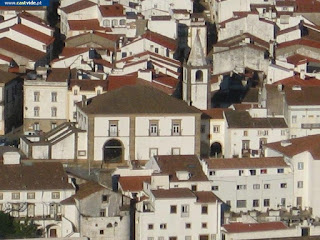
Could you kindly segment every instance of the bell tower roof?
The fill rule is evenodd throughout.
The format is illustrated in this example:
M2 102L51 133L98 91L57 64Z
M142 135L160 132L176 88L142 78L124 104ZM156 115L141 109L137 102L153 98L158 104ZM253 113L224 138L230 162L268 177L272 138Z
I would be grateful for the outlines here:
M194 39L192 46L187 63L187 65L196 66L206 66L207 64L206 57L200 40L199 31L197 31L197 33Z

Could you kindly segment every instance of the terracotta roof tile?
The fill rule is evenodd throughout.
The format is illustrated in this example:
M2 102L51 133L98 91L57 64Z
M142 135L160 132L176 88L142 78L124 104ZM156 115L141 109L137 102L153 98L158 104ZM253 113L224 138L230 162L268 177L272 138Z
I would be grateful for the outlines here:
M72 4L65 7L61 8L61 10L68 14L71 13L78 11L79 11L89 8L93 6L96 6L96 3L86 0L81 0L83 1L76 2Z
M262 223L235 223L227 224L223 225L223 228L229 233L238 233L247 232L266 231L271 231L287 229L288 228L284 223L280 222L266 222Z
M10 39L5 37L5 38L0 39L0 48L4 49L9 52L11 52L14 54L24 57L33 61L36 61L45 57L46 53L44 53L38 50L32 48L26 45L21 44L14 41Z
M319 13L320 11L320 2L316 0L296 0L296 12L301 13L311 13L309 12Z
M44 27L53 31L54 29L49 26L48 27L48 23L42 19L30 13L26 12L22 12L17 15L21 18L25 19L40 25L43 27Z
M188 171L191 175L188 181L208 181L207 177L202 170L202 168L197 156L195 155L160 155L155 157L156 160L160 168L161 173L169 175L170 181L181 181L177 178L176 173L178 171Z
M104 187L99 184L95 182L89 181L89 182L79 185L79 189L73 197L74 198L80 200L85 198L89 196L94 193L98 192L105 189L105 187Z
M219 201L221 201L213 192L209 191L198 191L193 193L195 194L197 198L197 202L202 203L213 203Z
M62 57L69 57L81 54L89 51L89 48L84 48L68 47L64 47L60 55Z
M293 106L313 105L320 105L320 98L319 96L320 86L302 86L298 87L292 86L286 86L288 87L284 87L285 97L287 104L290 106L295 105Z
M120 4L115 4L111 5L101 5L99 8L100 11L102 16L105 17L114 17L125 16L124 11L124 9L122 5Z
M63 168L61 163L53 162L41 162L37 163L25 163L14 165L0 165L0 190L21 190L25 191L30 190L50 190L69 189L73 189L72 185L68 183L68 178Z
M123 191L137 192L143 190L143 183L146 182L150 182L151 180L151 176L126 176L122 177L122 175L119 180L119 184L120 184Z
M305 56L298 54L294 54L294 55L287 57L287 62L295 65L295 66L309 62L320 62L320 60L308 57L309 56Z
M107 32L111 32L111 28L106 27L102 27L99 25L99 21L96 19L91 19L87 20L68 20L69 27L71 31L89 30L98 30Z
M142 38L145 38L158 44L168 48L169 49L173 51L175 51L177 47L177 41L171 38L165 37L167 36L161 35L159 34L148 30L145 34L142 35Z
M4 61L7 61L9 64L12 60L13 62L13 58L6 56L2 54L0 54L0 59Z
M319 144L320 140L320 136L319 134L317 135L312 135L304 137L296 138L285 141L286 142L282 141L271 143L264 145L268 148L272 149L281 153L289 157L293 157L293 156L303 152L308 151L310 152L314 159L319 160L320 160L320 151ZM286 144L281 144L284 143Z
M139 85L134 85L132 86L125 86L121 88L102 94L90 99L87 105L82 107L78 105L85 113L90 114L133 114L131 113L140 114L174 114L178 113L185 114L197 114L201 112L197 109L189 106L183 101L167 95L161 91L149 86Z
M242 169L265 168L284 167L288 167L288 166L284 160L283 157L263 157L259 158L222 158L215 158L205 159L205 161L208 165L208 169Z
M223 116L224 111L229 110L225 108L211 108L213 109L204 110L203 112L209 116L210 118L215 119L224 119L224 114Z
M301 38L299 39L290 41L282 43L281 43L277 46L277 50L278 49L289 47L295 45L299 45L306 46L314 48L320 48L320 42L303 38Z
M319 80L315 78L311 78L301 79L299 75L294 75L294 76L283 79L272 84L275 85L279 85L281 84L285 86L320 86L320 80Z
M107 80L98 80L84 79L78 80L80 79L72 79L70 80L69 89L70 89L74 86L79 86L81 91L95 91L95 88L99 86L101 86L105 92L106 90L107 92L107 88L108 84Z
M196 198L196 196L190 189L186 188L175 188L173 189L169 189L165 190L163 189L157 190L153 190L151 191L155 198L158 199L167 199L186 198Z
M38 31L34 29L33 29L21 24L17 24L12 27L11 28L11 29L29 37L30 37L47 45L53 43L55 37L49 36Z

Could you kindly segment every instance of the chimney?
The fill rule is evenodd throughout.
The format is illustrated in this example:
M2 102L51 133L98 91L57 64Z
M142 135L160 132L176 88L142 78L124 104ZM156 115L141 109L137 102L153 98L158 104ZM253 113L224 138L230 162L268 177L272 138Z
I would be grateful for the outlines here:
M17 152L5 152L3 155L3 164L5 165L9 165L20 164L20 154Z
M305 80L306 76L305 74L305 70L303 69L301 69L300 74L300 78L303 80Z
M138 72L138 78L140 78L147 81L152 82L152 70L146 69L142 70L144 69L140 69Z
M87 106L87 97L84 95L82 95L82 101L80 102L83 104L81 104L83 108L86 104Z

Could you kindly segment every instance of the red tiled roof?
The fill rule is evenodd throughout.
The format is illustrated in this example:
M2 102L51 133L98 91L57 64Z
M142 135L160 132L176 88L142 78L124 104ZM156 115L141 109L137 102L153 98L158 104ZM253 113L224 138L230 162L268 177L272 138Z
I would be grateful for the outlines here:
M235 110L248 110L252 108L258 107L258 104L246 103L243 103L239 104L233 104Z
M172 9L172 12L175 14L189 14L189 12L185 9Z
M72 79L70 80L69 89L70 89L74 86L79 86L81 91L95 91L95 88L99 86L101 86L105 92L106 90L107 92L107 88L108 84L107 80L100 80L82 79L80 80L76 79Z
M319 13L320 11L320 2L316 0L296 0L296 12L303 13L301 12L306 13L310 12Z
M61 8L61 10L68 14L69 13L70 13L86 9L96 5L96 4L90 1L86 0L81 0L83 1L76 2L72 4L65 7Z
M249 232L266 231L270 231L287 229L288 228L284 223L280 222L266 222L264 223L232 223L223 225L223 228L229 233L236 233Z
M34 15L27 12L22 12L17 15L21 18L23 18L30 21L40 25L43 27L47 27L46 28L51 30L53 31L54 29L47 25L47 22L40 18Z
M276 2L276 6L293 6L293 8L296 4L296 2L291 0L277 0Z
M214 119L224 119L223 115L224 111L228 110L225 108L211 108L213 109L203 110L203 112L211 118Z
M68 21L69 27L71 31L88 30L99 30L107 32L111 32L111 30L110 28L102 27L99 25L99 21L96 19L90 19L88 20L70 20Z
M205 159L205 161L208 165L208 169L237 169L256 168L265 168L284 167L288 167L283 158L284 157L262 157L260 158L215 158Z
M93 59L94 63L99 64L103 65L101 66L105 66L111 68L112 68L113 65L111 65L113 64L103 59Z
M0 54L0 59L5 61L10 62L14 59L13 58L6 56L2 54Z
M320 105L320 97L319 99L320 86L300 86L299 89L293 88L295 87L287 86L289 87L284 87L285 97L286 101L289 106L293 106L316 105Z
M102 16L105 17L115 17L124 16L124 9L122 5L120 4L114 4L112 5L101 5L99 8L100 11Z
M153 190L151 191L153 195L154 195L156 199L167 199L186 198L196 198L195 194L189 189L187 188L175 188L171 189L164 190L164 189L157 190Z
M60 56L65 57L69 57L81 54L89 51L89 48L83 48L69 47L65 47L64 49L63 47L62 54L61 52Z
M301 38L299 39L282 43L280 43L277 47L277 49L279 49L292 46L295 45L301 45L308 46L314 48L320 48L320 42L303 38Z
M175 40L151 31L146 31L146 33L142 35L142 38L144 38L154 42L165 47L166 47L171 50L176 50L177 46L177 41Z
M213 203L219 201L221 201L213 192L209 191L198 191L193 193L195 194L197 198L197 202L204 203Z
M11 29L29 37L30 37L47 45L53 43L55 37L49 36L34 29L21 24L17 24L12 27L11 28Z
M318 134L316 135L312 135L304 137L296 138L288 140L286 140L287 145L286 143L284 146L281 145L282 141L271 143L264 145L268 148L272 149L281 153L286 156L291 157L292 157L300 153L307 151L312 155L315 160L320 160L320 147L319 149L320 135Z
M300 30L300 26L298 25L291 27L281 30L277 32L277 36L287 33L297 30Z
M320 62L320 60L308 57L309 56L305 56L298 54L294 54L294 55L287 57L287 62L296 65L294 66L301 64L303 64L309 62Z
M281 84L285 86L320 86L320 80L319 80L315 78L311 78L301 79L299 75L294 75L294 76L283 79L272 84L275 85L279 85Z
M9 52L11 52L17 55L24 57L33 61L36 61L44 57L47 54L32 48L26 45L21 44L14 41L10 39L5 37L5 38L0 39L0 48L4 49Z
M190 180L183 180L186 181L208 181L207 177L202 170L201 164L200 163L196 155L157 155L159 156L155 156L155 158L157 162L160 169L161 173L170 175L169 176L171 181L175 182L180 181L182 181L177 178L176 173L178 171L186 171L190 173L191 175L189 179Z
M119 180L119 184L120 184L123 191L137 192L143 190L143 182L150 182L151 180L151 176L126 176L122 177L122 175Z

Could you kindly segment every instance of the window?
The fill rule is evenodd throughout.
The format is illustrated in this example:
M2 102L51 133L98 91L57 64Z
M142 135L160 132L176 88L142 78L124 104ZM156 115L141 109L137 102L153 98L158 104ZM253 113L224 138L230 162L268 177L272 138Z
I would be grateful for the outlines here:
M285 136L286 134L286 130L281 130L281 136Z
M213 128L213 132L215 133L219 133L220 131L220 126L218 125L214 125Z
M304 168L304 163L302 162L298 162L298 170L303 170Z
M28 192L27 195L27 199L35 199L35 192Z
M239 176L242 176L244 172L244 170L239 170Z
M172 123L172 135L181 135L181 121L179 120L173 120Z
M281 206L286 206L286 198L281 198L281 204L280 202Z
M248 140L243 140L242 143L242 149L248 150L250 147L249 147L250 145L250 141Z
M33 124L33 130L35 131L39 131L40 129L40 124L36 122L36 123Z
M19 203L14 203L12 204L12 208L11 212L13 217L19 217L19 211L21 210L20 205Z
M191 185L191 190L193 191L197 191L197 185Z
M250 170L250 175L256 175L256 170Z
M303 181L298 181L297 184L297 188L303 188Z
M100 209L100 217L105 217L106 213L106 210L104 209Z
M160 236L159 238L158 236L158 240L164 240L164 237Z
M202 228L207 228L207 223L205 222L202 223Z
M192 236L185 236L185 240L192 240Z
M148 230L152 230L153 228L153 224L148 224Z
M180 155L180 148L172 148L171 151L172 155Z
M104 230L100 230L100 235L103 235L104 234Z
M282 188L287 188L287 183L281 183L280 186Z
M182 205L181 208L181 216L184 217L188 217L189 215L189 205Z
M118 24L118 20L117 19L113 19L112 22L112 27L119 25Z
M269 207L270 205L270 199L264 199L264 207Z
M149 126L149 135L152 136L158 136L158 121L150 121Z
M147 237L147 240L154 240L154 238L152 237Z
M40 100L40 92L36 91L38 92L34 92L34 102L39 102Z
M126 24L126 20L124 19L122 19L119 21L120 25L125 25Z
M55 129L57 127L57 123L53 122L51 124L51 129Z
M39 107L34 107L34 115L35 117L39 117L39 113L40 109Z
M283 168L279 168L278 170L277 168L277 173L284 173L284 169Z
M246 190L247 186L245 185L237 185L237 190Z
M74 95L78 95L78 89L74 89L73 92Z
M185 226L186 229L190 229L191 227L191 223L186 223Z
M12 199L15 200L19 200L20 198L20 193L12 193Z
M239 208L246 208L246 200L237 200L236 207Z
M149 156L150 158L156 155L158 155L158 149L156 148L150 148L149 151Z
M298 116L294 115L292 117L292 123L296 123L297 121L297 117Z
M3 193L0 193L0 200L3 200ZM0 209L0 211L1 211L1 210Z
M57 108L56 107L52 107L51 110L51 115L52 117L56 117L57 115Z
M103 203L108 202L108 195L102 195L102 202L105 202Z
M208 206L207 205L203 205L201 208L201 213L204 214L208 214Z
M57 92L52 92L51 95L51 101L53 102L57 102Z
M260 184L253 184L253 189L256 189L254 190L259 189L260 189Z
M155 53L159 53L159 48L155 48Z
M52 192L52 199L60 199L60 192Z
M160 229L166 229L167 227L167 225L165 224L160 224Z
M177 213L177 206L175 205L171 205L170 208L170 213Z
M101 94L101 90L99 90L101 89L97 90L97 95L100 95Z
M267 174L267 169L261 169L260 172L260 174Z
M218 191L219 189L219 187L217 186L212 186L212 190L214 191Z
M203 72L201 70L197 70L195 74L195 81L198 82L202 82L203 80Z
M114 137L118 136L118 121L109 121L109 135L110 137Z
M215 171L209 171L209 175L212 176L216 175L215 174Z
M248 131L246 130L244 131L243 132L243 136L248 136Z
M259 201L260 200L257 199L253 200L253 207L259 207Z
M270 189L270 184L264 184L264 189Z

